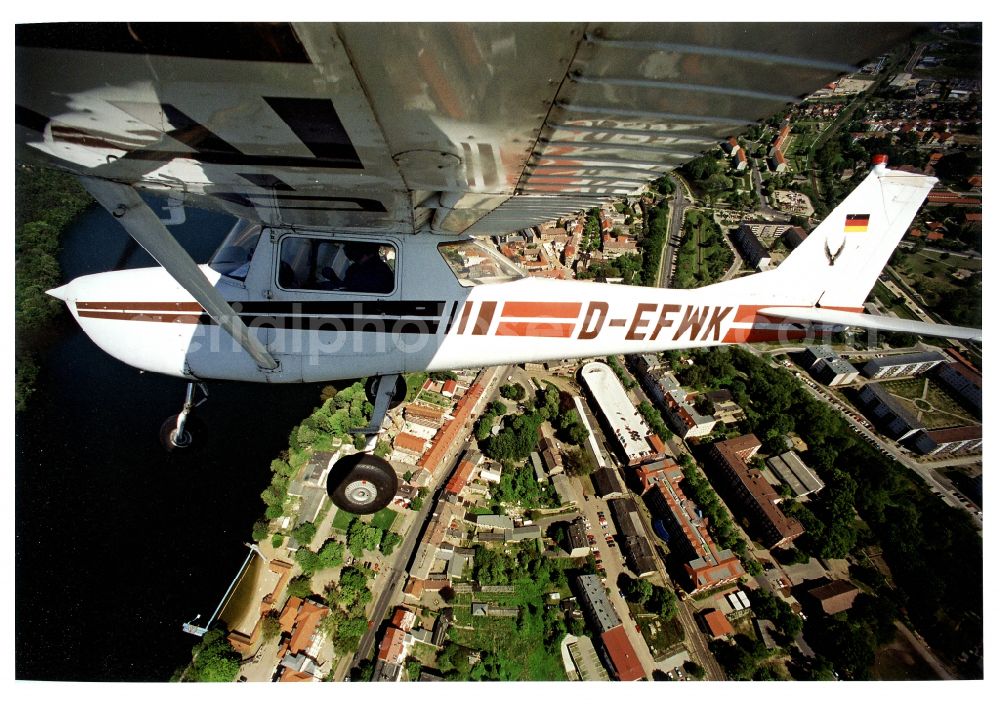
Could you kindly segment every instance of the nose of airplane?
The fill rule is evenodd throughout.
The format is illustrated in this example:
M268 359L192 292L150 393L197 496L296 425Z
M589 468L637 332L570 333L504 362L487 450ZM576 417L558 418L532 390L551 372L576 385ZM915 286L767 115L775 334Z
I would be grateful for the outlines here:
M65 285L45 291L47 294L65 302L69 301L72 284L65 284Z

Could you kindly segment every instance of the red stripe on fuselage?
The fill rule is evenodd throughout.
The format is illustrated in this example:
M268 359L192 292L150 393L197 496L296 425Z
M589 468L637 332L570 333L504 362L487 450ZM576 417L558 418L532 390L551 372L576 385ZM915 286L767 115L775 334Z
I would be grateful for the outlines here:
M518 302L510 301L503 304L502 317L535 318L577 318L582 307L582 303L578 302Z
M502 336L569 338L576 323L533 322L512 322L500 321L495 335Z

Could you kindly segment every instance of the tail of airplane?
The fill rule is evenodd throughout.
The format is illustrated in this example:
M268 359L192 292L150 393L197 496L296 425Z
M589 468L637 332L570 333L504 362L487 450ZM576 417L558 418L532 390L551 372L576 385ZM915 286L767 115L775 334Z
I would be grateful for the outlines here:
M845 310L860 310L897 245L910 226L917 211L936 182L934 177L887 169L884 161L879 160L869 175L777 268L775 279L785 279L794 290L810 291L808 305Z
M872 171L776 269L707 287L705 291L739 297L755 307L758 315L801 322L867 327L949 337L980 338L980 330L863 314L863 305L882 271L937 179L929 176L888 169L884 157L877 157Z

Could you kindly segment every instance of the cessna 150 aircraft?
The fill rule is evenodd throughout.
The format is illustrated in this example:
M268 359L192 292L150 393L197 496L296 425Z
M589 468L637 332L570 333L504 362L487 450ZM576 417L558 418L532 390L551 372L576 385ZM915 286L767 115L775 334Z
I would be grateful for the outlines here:
M374 416L366 432L371 448L389 407L402 401L402 373L802 337L812 330L857 326L960 338L979 337L980 331L863 314L864 299L934 182L932 177L891 170L882 162L777 269L691 291L529 278L477 236L509 233L642 191L645 184L883 50L910 31L902 25L754 25L755 46L778 47L775 54L749 49L741 27L733 25L419 25L98 25L23 25L17 28L17 131L21 156L70 171L162 266L82 277L49 293L62 299L94 343L129 365L190 380L184 411L164 424L163 437L174 448L191 442L186 424L198 382L217 379L285 383L369 377ZM136 189L169 195L183 203L224 209L240 218L208 265L197 266ZM341 460L330 476L329 494L351 512L372 513L393 499L396 473L380 458L360 454Z

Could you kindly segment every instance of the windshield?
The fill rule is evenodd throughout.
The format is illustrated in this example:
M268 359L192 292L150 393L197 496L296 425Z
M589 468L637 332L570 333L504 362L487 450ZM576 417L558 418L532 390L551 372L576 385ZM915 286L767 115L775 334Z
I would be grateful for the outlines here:
M262 224L242 220L237 222L210 260L209 265L212 269L230 278L245 281L253 253L257 245L262 229Z
M469 287L479 284L506 282L524 278L524 274L511 262L494 249L476 240L467 240L459 242L442 244L438 247L445 261L455 274L462 286Z

